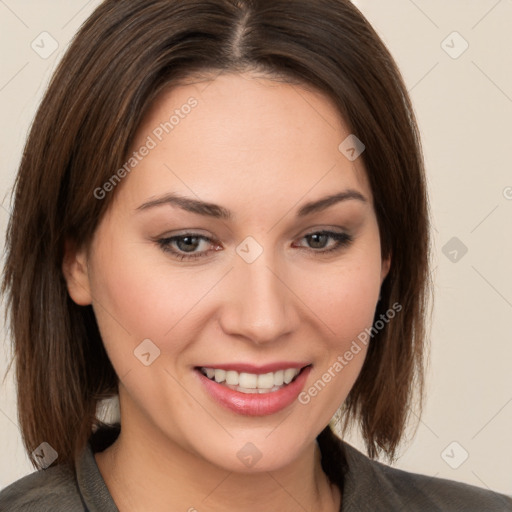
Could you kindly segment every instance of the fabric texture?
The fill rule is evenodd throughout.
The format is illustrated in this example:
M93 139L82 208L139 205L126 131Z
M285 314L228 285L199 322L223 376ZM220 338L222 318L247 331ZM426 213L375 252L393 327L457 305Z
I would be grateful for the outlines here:
M342 504L340 512L501 512L512 512L512 498L489 490L448 480L403 471L372 460L336 436L328 428L317 438L322 454L322 465L329 478L342 489ZM119 431L112 436L107 436L100 440L90 441L86 449L76 462L75 469L59 465L33 473L15 482L0 492L0 512L119 512L100 473L93 454L103 449L117 437ZM235 502L233 510L237 510Z

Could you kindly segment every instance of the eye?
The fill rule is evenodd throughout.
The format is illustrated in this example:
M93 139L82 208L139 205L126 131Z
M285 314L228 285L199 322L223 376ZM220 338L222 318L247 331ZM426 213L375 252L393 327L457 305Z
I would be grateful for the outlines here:
M324 254L340 250L350 245L354 238L346 233L323 230L316 232L310 233L301 238L308 242L309 247L305 248L312 250L312 252ZM327 245L330 239L334 241L330 247Z
M207 247L214 244L213 240L203 235L192 233L186 233L186 234L160 239L157 242L164 252L170 253L180 260L191 259L195 259L207 256L210 251L204 249L201 251L196 251L202 244ZM218 247L212 250L219 250Z
M179 260L193 260L208 256L210 252L221 250L220 244L210 238L200 234L194 233L183 233L185 234L155 240L163 251L170 254ZM301 245L293 245L296 247L306 250L315 254L324 254L338 251L350 245L353 240L352 236L346 233L323 230L310 233L302 237L301 240L306 240L309 247L305 247ZM329 239L333 242L328 246ZM203 250L197 250L202 247Z

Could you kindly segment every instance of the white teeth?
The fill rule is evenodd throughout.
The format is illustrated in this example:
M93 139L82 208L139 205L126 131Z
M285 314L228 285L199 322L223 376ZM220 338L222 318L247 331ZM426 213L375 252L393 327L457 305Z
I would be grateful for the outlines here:
M214 370L215 374L214 377L216 382L220 383L224 381L226 377L226 371L221 369L216 369Z
M274 383L274 375L271 371L270 373L258 375L257 384L258 389L266 388L268 389L273 387Z
M258 386L258 375L243 372L239 374L239 386L244 388L251 389L256 389Z
M234 371L227 371L226 374L225 382L230 385L235 385L235 386L239 385L239 376L238 372Z
M300 373L300 369L291 368L284 370L279 370L275 372L271 372L264 374L253 374L245 372L238 373L237 371L208 368L201 368L202 373L210 379L236 389L242 392L249 393L262 393L277 390L284 385L288 384Z
M285 384L289 384L297 374L295 370L296 369L286 369L284 372L284 382Z
M274 383L275 385L279 386L283 385L284 381L284 370L280 370L274 373Z

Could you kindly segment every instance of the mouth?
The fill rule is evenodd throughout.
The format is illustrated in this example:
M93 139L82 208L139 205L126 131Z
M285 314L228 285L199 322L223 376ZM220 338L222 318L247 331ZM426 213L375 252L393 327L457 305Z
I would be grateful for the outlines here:
M304 387L307 379L312 368L312 364L301 365L287 364L278 369L277 365L273 365L275 371L269 371L269 366L262 368L249 367L248 365L237 365L238 370L234 370L232 365L227 365L222 368L217 368L205 366L195 367L195 372L207 395L220 405L238 414L249 416L264 416L276 413L292 405ZM251 369L253 371L237 371Z
M312 365L307 365L301 368L292 367L278 370L273 372L261 373L239 372L240 371L205 367L196 367L202 374L210 380L235 391L248 394L259 394L276 392L293 382L305 369Z

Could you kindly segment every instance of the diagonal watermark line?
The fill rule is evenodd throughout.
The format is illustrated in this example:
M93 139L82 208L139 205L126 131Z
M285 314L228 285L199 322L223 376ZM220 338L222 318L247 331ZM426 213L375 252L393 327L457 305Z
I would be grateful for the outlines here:
M471 28L472 30L484 20L497 6L497 5L501 3L501 0L498 0L475 24Z
M0 88L0 92L12 81L16 78L21 71L30 63L28 62L26 62L8 81L1 87Z
M438 61L411 87L408 91L410 93L412 92L414 88L418 86L439 64L439 61Z
M305 97L304 95L300 93L298 89L292 84L289 84L300 97L310 106L313 111L317 113L320 118L330 127L331 127L334 131L335 129L323 115L315 108L311 104Z
M201 90L200 88L199 94L202 95L207 88L211 86L216 79L225 71L219 70L218 72L207 74L204 76L194 78L194 81L186 81L190 85L196 85L205 83L206 85ZM206 98L201 99L206 102Z
M492 78L488 75L473 61L471 61L474 66L494 85L510 102L512 102L512 98L510 98Z
M481 477L478 475L477 475L475 471L471 470L471 471L474 475L487 489L492 490L487 484L487 483L483 481Z
M12 208L12 204L14 193L14 186L12 186L5 191L4 197L1 204L0 205L9 215L11 218L12 214L11 210L5 207L4 204L7 198ZM10 193L10 197L8 197L9 195Z
M0 206L9 216L10 218L12 215L11 211L6 208L5 208L3 204L0 204Z
M488 422L475 433L471 439L472 440L478 435L495 419L512 400L512 398L510 398L496 413Z
M472 265L471 266L476 273L496 292L510 307L512 307L512 303L497 290L481 273Z
M229 472L208 494L204 497L202 501L204 502L227 480L227 478L233 474L233 472Z
M264 437L267 438L277 430L277 429L292 413L292 411L288 413L287 416L286 416Z
M173 171L169 165L165 164L163 164L165 168L169 170L174 176L182 182L184 186L188 188L190 191L197 199L201 199L183 180Z
M470 232L471 233L472 233L488 218L499 206L498 204L494 209L485 216L480 223L475 226Z
M29 27L14 11L6 4L4 0L0 0L0 3L6 7L26 28L30 28Z
M0 408L0 413L2 413L9 421L10 422L16 427L18 431L20 430L19 426L1 409Z
M439 435L431 428L430 428L428 424L427 424L414 412L410 406L409 405L409 409L412 414L414 414L421 424L429 430L435 437L439 439Z
M120 379L122 382L126 377L130 372L131 372L133 368L130 368L127 372L126 371Z
M190 397L209 415L232 439L233 435L214 417L196 398L191 394L189 390L180 383L178 379L176 379L165 367L164 370Z
M207 82L206 86L202 89L200 91L201 96L203 92L220 76L223 72L223 70L219 70L218 72L214 74L213 78L207 78L205 81Z
M204 297L210 293L213 288L217 286L220 281L228 274L232 271L234 267L231 267L219 280L210 287L210 289L205 292L203 296L199 298L199 299L188 311L184 313L180 319L166 332L164 336L167 336L185 317L185 316L189 314L191 310L195 308L200 301L204 299Z
M284 217L289 214L292 209L317 185L333 170L336 165L337 164L333 164L331 168L315 183L297 200L295 204L286 211L272 226L267 232L268 233L273 230L275 226L281 222Z
M266 472L288 495L296 504L300 506L301 509L307 512L307 510L287 489L283 486L281 482L280 482L273 476L271 472Z
M79 14L87 5L91 3L92 0L88 0L69 20L60 28L63 29L75 18L75 17L79 15Z
M503 495L502 493L498 493L497 496L498 497L502 500L503 504L506 506L505 510L510 507L510 502L508 498L512 496L512 495ZM491 491L496 492L495 490L488 486L488 485L476 472L472 470L472 472L474 475L483 485L484 486Z
M267 269L291 292L295 297L315 315L317 319L321 321L330 331L334 336L336 334L319 316L306 304L301 299L288 285L267 265Z
M434 22L432 18L425 13L414 1L415 0L409 0L426 18L437 28L439 29L439 26Z
M131 336L131 334L123 325L123 324L116 319L102 304L93 297L93 299L94 303L99 305L118 325L130 336Z

